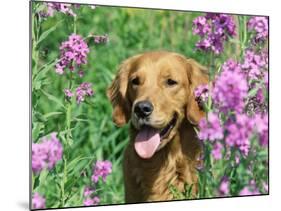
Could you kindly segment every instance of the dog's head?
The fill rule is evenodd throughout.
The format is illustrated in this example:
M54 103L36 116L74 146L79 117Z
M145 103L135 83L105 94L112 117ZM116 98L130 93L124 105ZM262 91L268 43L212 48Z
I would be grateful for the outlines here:
M168 52L150 52L131 57L123 62L120 67L117 75L109 89L107 94L113 106L113 120L119 126L121 126L130 120L137 133L134 141L135 149L139 156L147 159L152 157L154 153L166 145L175 135L179 131L179 127L184 118L187 118L190 123L196 125L205 114L199 107L194 96L194 90L198 85L208 83L208 78L205 72L205 68L192 59L187 59L183 56L179 54Z

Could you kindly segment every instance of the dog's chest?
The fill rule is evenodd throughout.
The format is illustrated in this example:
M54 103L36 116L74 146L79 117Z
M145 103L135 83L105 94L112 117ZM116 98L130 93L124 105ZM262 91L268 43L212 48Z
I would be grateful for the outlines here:
M171 190L174 189L181 192L184 191L184 187L186 183L192 183L191 173L189 168L189 164L187 160L182 157L177 159L173 157L167 157L164 162L162 162L160 166L158 161L147 163L140 163L138 168L135 168L132 174L136 181L137 185L142 193L145 200L162 200L173 199L173 196Z

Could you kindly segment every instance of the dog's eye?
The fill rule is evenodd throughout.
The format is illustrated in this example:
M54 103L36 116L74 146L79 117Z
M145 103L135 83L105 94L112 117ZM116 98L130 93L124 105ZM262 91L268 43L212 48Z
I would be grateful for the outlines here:
M132 78L131 83L134 85L139 85L140 82L138 77L137 77L133 79Z
M173 86L177 84L178 84L178 82L172 79L168 79L167 78L166 83L168 86Z

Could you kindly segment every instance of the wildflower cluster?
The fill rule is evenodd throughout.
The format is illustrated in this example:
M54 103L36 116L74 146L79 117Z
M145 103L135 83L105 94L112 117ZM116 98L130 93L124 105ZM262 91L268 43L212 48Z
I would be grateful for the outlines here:
M94 167L92 178L92 181L95 183L97 183L100 177L101 177L104 182L106 181L106 177L112 172L112 165L110 161L97 161Z
M261 49L252 45L246 49L240 62L230 59L221 65L220 72L215 75L214 80L210 82L209 86L205 85L198 86L194 92L195 98L201 108L207 109L207 116L199 122L198 138L211 146L210 154L215 162L224 159L233 159L235 165L240 165L241 159L247 159L250 155L254 156L256 148L253 148L253 140L257 140L259 147L264 148L268 146L268 107L267 103L268 83L268 55L267 48ZM211 15L197 17L194 21L194 33L200 36L202 39L196 46L203 50L218 53L223 51L222 45L210 44L214 33L225 30L222 34L230 36L235 35L235 27L231 17ZM263 17L252 17L248 23L248 30L255 30L255 42L261 42L266 40L268 36L268 30L267 19ZM231 180L227 177L230 175L224 174L218 186L218 195L223 196L231 194L230 191ZM237 194L242 195L253 195L261 193L252 180L248 186L244 186ZM217 26L219 17L223 17L225 24L222 24L227 28L221 29ZM207 106L209 96L211 99L211 108ZM220 44L227 38L222 38ZM217 29L213 31L212 27Z
M195 92L194 90L195 99L200 107L202 109L203 109L205 104L206 104L208 100L209 95L208 91L209 93L208 85L198 85L200 86L196 87Z
M96 188L98 184L99 178L102 178L102 181L105 182L107 177L112 171L112 164L110 161L106 160L104 161L96 161L95 165L93 167L93 173L91 179L91 181L94 183L90 186L86 186L84 189L84 199L83 203L85 206L98 205L100 202L100 198L98 197Z
M235 34L235 24L233 19L230 15L210 13L208 13L204 16L200 16L196 18L193 22L193 33L200 36L201 40L197 41L196 47L201 50L208 52L213 52L216 54L221 54L224 48L224 42L227 41L229 37L233 37Z
M65 96L69 99L75 95L76 95L76 100L77 104L79 104L84 101L85 101L85 98L88 97L93 96L94 92L93 93L92 85L91 83L83 82L77 88L76 87L75 94L69 89L64 89Z
M100 201L99 197L98 196L94 196L94 195L96 192L95 190L90 187L86 186L84 190L84 195L83 193L85 200L84 198L83 204L86 206L98 205Z
M256 43L262 42L266 40L268 37L268 18L266 17L255 17L255 16L251 18L250 19L248 22L248 29L254 32L254 37L253 42Z
M56 12L60 12L70 16L76 16L72 9L72 4L68 4L55 2L45 3L44 4L46 7L46 9L40 12L40 14L41 16L47 18L45 17L50 17L54 16L55 11Z
M247 186L246 186L240 191L239 195L244 196L255 195L259 195L260 193L260 192L256 186L256 184L254 180L251 180Z
M80 35L75 34L71 34L73 35L70 35L68 40L62 43L60 47L60 57L58 62L56 65L56 71L59 75L64 73L67 67L70 71L74 71L75 67L80 68L81 64L86 64L87 62L87 56L89 52L89 49L87 44Z
M46 201L45 198L40 195L40 194L36 192L36 194L35 192L32 198L32 208L35 209L42 209L46 208L46 203L45 205Z
M55 166L58 161L62 159L63 149L62 145L56 135L56 133L52 133L49 138L45 137L43 138L41 143L33 143L32 146L32 170L36 173L41 172L44 168L48 168L50 170Z

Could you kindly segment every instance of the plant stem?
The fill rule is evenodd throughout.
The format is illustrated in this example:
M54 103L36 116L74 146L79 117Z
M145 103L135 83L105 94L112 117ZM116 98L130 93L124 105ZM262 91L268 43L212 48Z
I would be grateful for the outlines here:
M66 144L67 146L71 146L72 142L71 140L72 136L71 131L72 110L72 106L73 100L69 101L71 102L68 102L66 110ZM64 167L63 178L61 181L61 188L62 200L61 202L63 208L66 200L65 195L64 185L67 181L67 159L65 155L64 155L63 161L64 159ZM73 74L71 70L69 80L69 84L68 88L71 90L72 90L74 82ZM75 15L74 17L73 28L73 32L76 34L77 31L76 22L77 19Z
M38 71L39 54L39 51L35 48L37 48L37 43L39 35L39 30L40 26L38 22L38 20L36 20L36 16L34 14L32 17L32 57L34 61L34 66L32 70L32 76L36 75Z
M60 184L61 188L61 206L64 207L65 203L65 196L64 185L67 181L67 176L66 178L67 170L67 165L66 161L67 162L65 158L63 159L64 163L63 177L61 181L61 186Z

